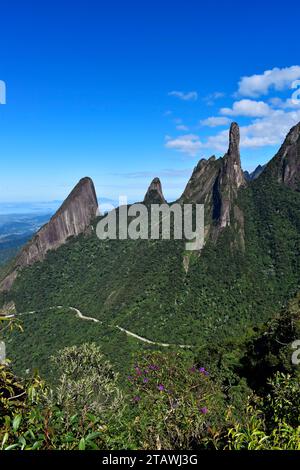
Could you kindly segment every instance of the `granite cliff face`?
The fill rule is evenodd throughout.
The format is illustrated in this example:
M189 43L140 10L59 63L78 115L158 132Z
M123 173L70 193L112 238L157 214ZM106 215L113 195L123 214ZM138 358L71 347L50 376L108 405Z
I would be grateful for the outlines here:
M9 290L13 283L19 270L34 263L43 259L48 251L56 249L65 243L69 237L76 236L86 231L90 226L98 211L98 204L93 181L87 177L80 180L62 205L48 223L42 227L28 243L24 247L14 261L11 271L0 284L0 291Z
M166 204L166 201L163 195L161 182L159 178L154 178L149 186L149 187L144 198L143 204L147 205L152 204Z
M235 201L239 188L246 185L246 181L241 166L239 146L240 138L239 127L237 123L232 123L229 133L229 147L227 152L224 157L217 159L213 155L209 160L202 159L195 168L191 177L179 201L183 203L193 202L205 205L206 234L211 235L213 239L216 239L221 230L226 227L238 222L243 226L243 215L239 208L235 205Z
M262 175L274 177L279 183L282 183L294 190L300 191L300 123L299 123L291 129L279 151L269 163Z

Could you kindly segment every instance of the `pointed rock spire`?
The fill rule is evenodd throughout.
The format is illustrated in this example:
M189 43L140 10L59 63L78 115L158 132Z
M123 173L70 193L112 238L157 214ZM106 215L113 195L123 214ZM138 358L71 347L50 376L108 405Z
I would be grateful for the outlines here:
M229 133L229 146L228 151L223 160L224 173L225 179L228 179L232 186L236 186L238 189L241 185L245 185L246 181L241 167L240 148L240 133L239 126L235 121L231 125Z
M240 134L239 125L235 122L234 121L231 125L229 133L229 145L228 154L233 155L234 155L238 158L240 158L240 153L239 149L240 143Z
M96 216L98 212L98 204L93 181L88 177L81 179L55 214L48 223L44 225L24 247L16 258L12 269L8 276L0 283L0 290L9 290L17 275L17 272L21 269L43 259L48 251L55 249L64 244L69 237L76 236L86 231L91 225L92 221Z
M240 133L238 124L234 122L231 125L229 133L229 146L228 151L222 160L222 166L219 178L218 187L217 189L220 195L220 210L219 221L221 229L231 224L230 216L232 204L237 195L237 192L240 187L246 185L245 177L241 167L241 163L239 146L240 142Z
M154 178L149 186L145 196L144 199L143 203L147 205L150 204L165 204L167 203L163 195L161 182L159 178L155 177L157 178Z

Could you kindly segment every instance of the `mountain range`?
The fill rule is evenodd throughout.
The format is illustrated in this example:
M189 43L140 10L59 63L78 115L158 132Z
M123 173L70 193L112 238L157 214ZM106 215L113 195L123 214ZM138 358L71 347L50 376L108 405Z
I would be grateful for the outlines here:
M103 327L94 334L109 356L121 367L126 361L125 352L138 347L139 340L122 333L122 329L153 342L186 345L202 350L222 345L230 350L233 344L241 348L257 328L273 318L299 290L300 272L299 256L300 240L300 123L291 129L280 149L271 161L251 174L244 173L241 167L239 126L235 122L230 126L228 151L222 158L201 159L195 167L183 193L176 203L204 203L205 211L205 246L200 252L186 252L184 240L99 240L96 235L96 224L103 216L98 214L98 202L91 178L82 178L53 217L25 245L13 260L2 269L0 289L0 307L13 306L16 312L35 312L23 318L28 334L21 342L19 337L8 345L22 370L38 365L43 369L55 345L48 343L51 336L56 346L80 343L87 336L93 336L91 323L81 321L75 328L70 312L65 313L64 321L68 331L62 331L61 312L72 307L102 323ZM150 183L143 202L148 205L166 202L159 177ZM142 347L153 347L143 343Z

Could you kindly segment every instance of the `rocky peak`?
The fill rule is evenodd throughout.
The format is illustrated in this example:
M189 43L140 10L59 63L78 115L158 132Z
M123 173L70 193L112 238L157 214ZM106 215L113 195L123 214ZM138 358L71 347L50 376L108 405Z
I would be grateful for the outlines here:
M210 196L213 187L220 167L220 159L216 159L213 155L209 160L201 159L197 165L194 169L191 177L187 184L183 193L179 200L180 202L185 203L195 203L204 204Z
M162 187L160 179L156 177L157 178L154 178L149 186L145 196L144 199L143 203L147 205L152 204L166 204L166 201L163 195Z
M235 202L239 188L247 184L241 166L240 152L239 148L240 140L240 133L238 123L232 123L229 132L229 145L227 153L221 158L217 159L213 156L207 160L202 158L194 169L191 177L179 201L182 203L195 203L204 204L205 208L205 214L206 234L214 239L217 238L221 230L232 223L236 224L239 218L239 224L243 225L243 214L236 205Z
M252 181L258 178L262 173L266 167L268 165L258 165L255 169L255 170L250 173L251 172L245 171L244 172L244 176L247 182L248 181Z
M279 151L273 159L269 163L264 174L271 176L279 182L284 184L294 190L300 191L300 123L299 123L291 129Z
M95 190L93 182L90 178L86 177L81 179L55 214L46 225L44 225L24 247L14 261L13 267L9 275L4 279L0 285L0 290L9 290L19 270L34 263L43 259L48 251L56 249L65 243L70 237L79 235L87 230L90 226L98 211L98 204Z

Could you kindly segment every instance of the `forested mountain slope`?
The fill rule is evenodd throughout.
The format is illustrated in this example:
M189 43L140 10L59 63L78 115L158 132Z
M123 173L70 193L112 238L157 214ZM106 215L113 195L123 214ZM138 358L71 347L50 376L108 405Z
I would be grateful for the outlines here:
M4 300L14 300L18 311L38 310L57 305L72 306L109 324L117 324L138 334L157 341L203 345L208 341L218 344L232 336L238 343L255 327L273 316L299 288L300 280L299 250L300 246L300 196L297 183L300 124L290 133L278 154L269 164L259 178L246 184L241 183L240 176L233 175L234 191L228 191L231 173L236 171L236 167L230 163L230 150L217 165L213 159L214 180L219 186L219 219L215 219L210 207L212 233L217 229L218 236L208 237L204 248L201 252L186 252L184 241L150 240L122 240L100 241L93 230L75 237L56 250L49 252L44 260L21 271L10 292L1 295ZM203 198L209 201L214 201L210 194L216 190L216 184L211 181ZM203 171L193 181L193 195L197 185L202 187ZM237 154L233 152L236 166ZM281 179L280 170L285 175Z

